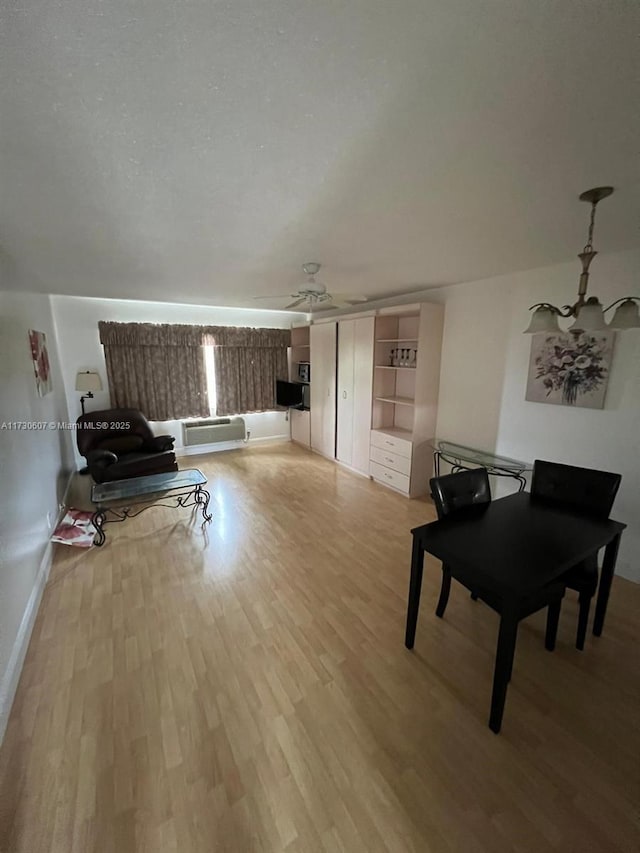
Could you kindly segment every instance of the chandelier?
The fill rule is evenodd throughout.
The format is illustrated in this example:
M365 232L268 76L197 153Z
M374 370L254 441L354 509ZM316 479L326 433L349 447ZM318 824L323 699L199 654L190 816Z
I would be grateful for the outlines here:
M557 333L561 332L558 322L558 317L574 317L575 321L567 330L572 332L605 330L623 330L640 327L640 313L638 307L640 297L631 296L620 298L604 309L598 298L594 296L586 297L589 278L589 266L597 253L593 248L593 237L596 207L599 201L613 194L613 187L599 187L582 192L579 200L591 203L591 211L587 242L582 252L578 255L582 264L582 272L580 276L577 301L572 305L565 305L562 309L549 303L537 303L529 309L534 311L529 325L525 333L553 332ZM606 324L604 314L616 306L616 310L610 322Z

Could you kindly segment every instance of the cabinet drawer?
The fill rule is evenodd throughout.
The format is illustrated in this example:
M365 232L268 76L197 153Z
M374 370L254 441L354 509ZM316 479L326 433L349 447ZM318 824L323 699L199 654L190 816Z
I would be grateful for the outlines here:
M409 487L410 481L409 477L392 470L381 465L371 460L370 465L370 473L373 479L390 486L406 494L409 494Z
M410 440L402 439L374 430L371 433L371 444L376 447L387 450L410 459L412 454L412 444Z
M411 469L411 460L406 457L385 449L373 446L370 449L370 457L371 461L375 462L385 467L409 477Z

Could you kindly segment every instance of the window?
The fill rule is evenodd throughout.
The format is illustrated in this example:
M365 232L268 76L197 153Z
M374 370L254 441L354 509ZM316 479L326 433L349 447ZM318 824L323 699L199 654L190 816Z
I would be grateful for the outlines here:
M204 345L205 359L206 382L210 414L212 416L216 416L217 412L216 399L216 387L214 354L215 348L213 345Z

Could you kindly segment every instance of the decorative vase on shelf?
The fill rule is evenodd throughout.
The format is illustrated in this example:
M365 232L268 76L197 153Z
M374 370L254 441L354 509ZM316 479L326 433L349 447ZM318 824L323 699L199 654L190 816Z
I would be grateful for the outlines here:
M409 352L408 366L412 368L416 368L416 356L417 352L415 349L411 349Z

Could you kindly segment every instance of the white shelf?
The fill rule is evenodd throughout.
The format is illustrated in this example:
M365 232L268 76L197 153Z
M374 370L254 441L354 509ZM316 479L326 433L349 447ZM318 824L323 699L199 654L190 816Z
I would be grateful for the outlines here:
M371 434L371 472L375 480L412 497L429 494L429 478L432 473L432 458L425 438L434 434L437 397L435 390L440 367L439 343L442 333L443 306L427 302L379 310L376 315L374 333L372 429ZM381 449L385 455L381 455L376 448ZM419 364L420 375L416 372Z
M393 426L387 427L379 427L372 430L374 432L409 441L412 441L413 435L411 430Z
M415 370L415 367L407 366L397 366L379 365L375 365L375 369L396 370Z
M382 402L393 403L391 404L409 406L413 407L415 403L414 399L405 397L389 396L376 396L375 399Z

